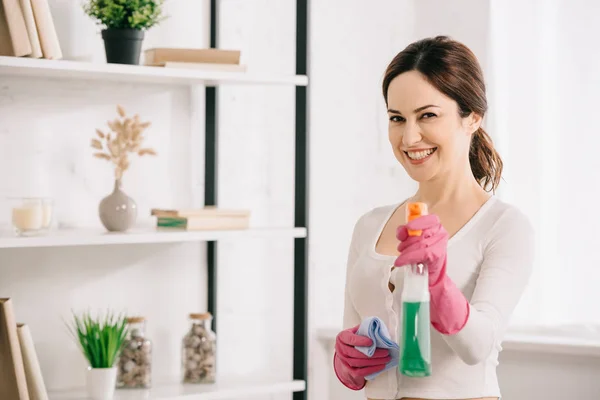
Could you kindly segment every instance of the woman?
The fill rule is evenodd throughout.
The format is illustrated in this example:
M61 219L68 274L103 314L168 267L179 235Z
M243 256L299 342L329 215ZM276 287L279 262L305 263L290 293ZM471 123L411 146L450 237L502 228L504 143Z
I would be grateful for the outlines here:
M462 44L445 37L434 37L413 43L397 55L388 66L383 82L383 92L389 115L389 138L395 157L419 186L415 195L401 203L376 208L361 217L355 225L347 265L344 330L337 335L334 362L334 369L340 381L350 389L361 390L364 386L368 399L497 399L501 397L496 374L501 341L511 315L523 292L531 273L534 250L533 230L527 218L517 209L492 196L501 178L502 162L481 124L487 108L485 86L481 69L474 54ZM353 346L369 346L372 342L368 337L357 335L357 329L363 318L374 316L381 318L391 333L399 332L398 310L403 278L402 265L424 263L428 266L430 298L432 375L427 377L405 377L395 368L383 369L390 360L388 350L378 349L370 359ZM430 214L407 222L404 217L407 201L427 203ZM407 229L422 230L421 236L408 237ZM376 378L368 381L364 378L377 372Z

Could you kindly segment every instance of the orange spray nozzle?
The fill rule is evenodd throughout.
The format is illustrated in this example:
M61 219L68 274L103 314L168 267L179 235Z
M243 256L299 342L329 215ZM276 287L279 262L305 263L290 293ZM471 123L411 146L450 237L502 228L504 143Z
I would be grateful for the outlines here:
M427 204L420 202L412 202L407 204L406 211L406 221L408 222L413 220L424 215L428 214ZM408 236L420 236L423 232L420 230L408 230Z

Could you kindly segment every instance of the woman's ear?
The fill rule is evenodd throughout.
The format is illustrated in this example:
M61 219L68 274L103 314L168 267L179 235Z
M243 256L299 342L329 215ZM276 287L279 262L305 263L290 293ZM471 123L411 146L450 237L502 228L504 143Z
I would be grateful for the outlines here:
M482 117L478 114L474 112L471 112L471 114L463 120L463 126L464 126L467 133L471 135L477 131L481 125L482 121Z

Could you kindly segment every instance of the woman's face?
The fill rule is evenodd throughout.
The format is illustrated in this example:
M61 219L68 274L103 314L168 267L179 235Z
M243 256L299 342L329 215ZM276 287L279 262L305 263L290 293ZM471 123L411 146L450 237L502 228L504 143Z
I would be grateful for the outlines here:
M468 168L468 158L471 136L479 127L481 118L473 113L464 119L460 117L457 103L439 91L424 79L423 75L417 71L410 71L401 74L392 80L387 93L389 124L389 139L396 158L403 166L411 178L419 182L425 182L448 174L451 170Z

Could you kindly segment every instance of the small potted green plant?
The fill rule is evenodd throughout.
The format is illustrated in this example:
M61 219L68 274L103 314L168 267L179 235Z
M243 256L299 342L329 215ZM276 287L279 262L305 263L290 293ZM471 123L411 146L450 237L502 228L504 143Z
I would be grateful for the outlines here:
M104 316L92 317L88 311L80 315L74 314L72 323L68 327L72 335L89 364L86 379L88 395L92 400L107 400L113 398L116 385L117 369L116 365L127 333L127 327L126 318L121 315L117 316L110 312Z
M131 64L139 64L141 49L146 30L156 25L164 19L163 8L164 0L87 0L83 6L84 12L104 28L101 33L105 47L106 59L108 63Z

